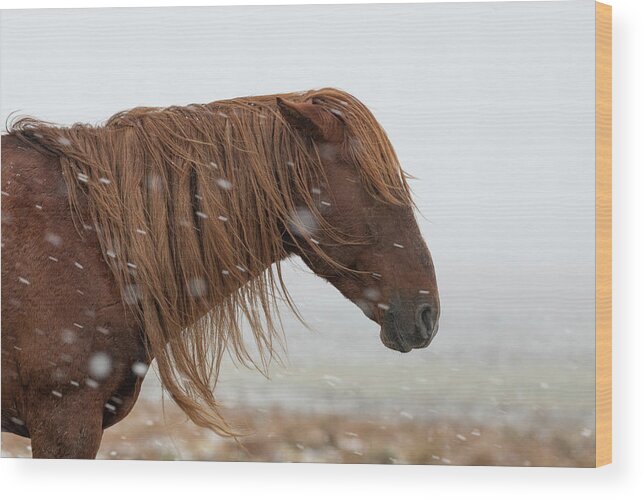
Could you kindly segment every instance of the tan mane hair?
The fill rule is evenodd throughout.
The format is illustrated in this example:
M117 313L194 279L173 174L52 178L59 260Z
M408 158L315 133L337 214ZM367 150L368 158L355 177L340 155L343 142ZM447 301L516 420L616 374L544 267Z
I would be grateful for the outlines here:
M276 304L280 297L293 307L282 279L280 261L286 254L283 243L285 234L298 241L297 221L292 218L302 204L339 243L351 237L324 225L310 189L325 182L319 146L290 127L278 111L275 95L243 98L182 107L137 108L114 115L102 127L79 124L64 128L29 118L20 119L11 126L9 132L59 157L77 227L88 224L95 228L104 257L114 275L124 300L135 312L143 328L163 384L180 407L197 425L208 427L223 435L234 435L236 431L225 422L214 394L221 358L227 347L240 362L257 365L242 337L241 322L247 319L264 367L274 352L279 323ZM372 195L389 203L411 204L407 182L388 138L369 110L350 94L333 88L278 96L293 102L311 101L326 107L345 123L347 135L343 153L358 169L362 182ZM320 247L311 243L307 248L327 258Z

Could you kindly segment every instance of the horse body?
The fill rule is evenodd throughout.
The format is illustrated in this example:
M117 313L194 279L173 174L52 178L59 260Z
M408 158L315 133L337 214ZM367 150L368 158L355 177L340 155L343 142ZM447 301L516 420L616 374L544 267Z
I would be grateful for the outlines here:
M40 135L58 129L25 127L2 137L3 244L2 277L2 429L32 438L33 457L95 457L104 429L124 418L133 407L148 365L156 356L164 386L193 421L223 434L231 434L208 391L208 376L217 371L221 353L229 345L243 361L246 351L234 333L239 327L230 316L240 308L249 319L259 345L272 350L271 335L264 336L255 310L271 311L266 297L281 277L273 275L270 267L292 254L299 255L314 272L330 282L382 328L381 339L386 346L401 351L426 347L436 333L439 304L432 261L405 196L403 179L398 184L394 174L361 170L355 163L363 160L353 149L363 147L366 137L335 109L322 104L324 93L313 96L258 97L191 117L195 130L167 148L162 141L137 151L121 144L141 122L147 124L135 142L156 140L146 127L157 125L151 110L132 126L127 113L117 119L119 138L110 138L109 148L125 148L121 156L110 157L115 166L100 165L100 176L82 148L105 148L105 141L90 143L94 128L53 135L56 145ZM124 190L129 184L143 191L150 176L131 179L125 171L130 161L146 163L165 185L186 182L186 195L155 205L155 192L147 185L143 209L125 199L110 198L100 210L104 187ZM220 152L218 143L209 143L207 153L218 161L205 161L198 144L208 143L198 122L214 113L224 124L209 128L220 143L232 135L231 145ZM238 248L229 255L208 248L207 233L215 222L220 229L213 242L233 236ZM161 245L140 246L138 237L148 236L151 227L155 234L167 229L171 262L164 260ZM211 190L201 182L213 167L246 191L236 194L226 182ZM269 169L274 186L262 186L237 167L243 163ZM256 138L267 115L272 127L266 136L279 135L278 154L265 152L267 139ZM189 268L176 241L192 238L198 251ZM176 272L170 282L154 287L154 268L165 266L166 273ZM144 231L138 221L123 229L124 219L154 211ZM252 132L234 136L245 118L227 116L238 112L252 117ZM203 338L211 327L215 328L211 357L192 353L212 346ZM113 240L129 239L117 248L129 256L115 265ZM189 114L188 108L174 108L172 130ZM263 220L262 227L233 224L241 216ZM390 154L377 143L368 156ZM162 302L176 312L168 316L157 310ZM262 150L268 164L252 162ZM156 250L157 256L150 264L142 256ZM333 91L332 98L353 99L350 95ZM109 203L119 202L123 211L113 213ZM193 377L187 389L176 379ZM183 223L182 207L191 219ZM263 212L271 206L278 216ZM154 156L158 150L172 158ZM129 300L134 285L137 299ZM201 406L214 410L212 418ZM284 159L296 155L295 164ZM230 255L241 258L236 266ZM202 369L193 375L193 364Z
M104 260L95 234L86 234L81 238L73 223L65 184L58 160L27 147L13 136L2 136L2 190L9 195L3 197L2 322L2 429L33 439L34 457L92 457L98 449L101 431L124 417L132 407L143 380L130 369L134 362L149 363L141 329L123 303L112 275ZM111 355L110 372L99 390L93 389L88 367L89 360L101 356L104 351Z

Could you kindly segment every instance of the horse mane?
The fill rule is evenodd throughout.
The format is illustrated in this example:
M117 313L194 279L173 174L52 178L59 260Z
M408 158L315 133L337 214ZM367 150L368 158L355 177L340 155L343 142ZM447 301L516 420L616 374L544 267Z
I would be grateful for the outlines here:
M9 127L9 133L59 158L77 228L92 228L97 234L103 255L115 278L123 300L131 307L142 326L152 355L156 358L161 383L191 420L224 436L237 434L224 418L213 392L223 353L228 349L239 362L265 368L281 338L277 302L284 301L297 313L282 279L280 261L285 256L284 235L312 250L343 271L351 271L330 259L313 239L302 242L296 215L303 206L338 243L346 243L350 237L324 224L311 189L325 181L319 146L291 128L281 115L273 95L163 108L137 108L116 114L99 127L83 124L60 127L31 118L20 118ZM390 204L412 204L406 179L387 136L370 111L352 95L336 89L324 89L278 96L294 102L310 101L325 106L346 124L348 138L343 151L357 167L363 184L372 195ZM249 323L260 360L256 362L241 332L243 319Z

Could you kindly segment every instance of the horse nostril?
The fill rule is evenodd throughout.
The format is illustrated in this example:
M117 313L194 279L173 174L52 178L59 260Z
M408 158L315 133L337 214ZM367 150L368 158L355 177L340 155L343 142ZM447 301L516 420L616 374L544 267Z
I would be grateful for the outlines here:
M426 340L430 338L434 333L435 328L437 319L435 311L430 305L424 304L419 307L417 317L417 325L421 336Z

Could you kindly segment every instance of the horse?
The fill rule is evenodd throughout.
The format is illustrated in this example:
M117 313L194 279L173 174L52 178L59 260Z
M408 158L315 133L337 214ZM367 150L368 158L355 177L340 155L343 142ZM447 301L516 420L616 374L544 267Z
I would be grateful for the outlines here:
M225 420L214 391L223 352L228 351L245 365L267 366L280 342L279 303L297 310L282 277L281 262L298 255L316 275L326 280L381 328L380 337L385 347L402 352L427 347L438 331L440 304L433 261L416 221L408 179L386 134L369 109L353 95L334 88L299 92L221 100L206 104L134 109L118 113L99 125L80 124L64 127L26 117L8 124L2 142L2 430L30 438L33 458L95 458L104 430L126 417L135 403L150 363L154 360L164 389L195 424L234 438L238 431ZM244 323L252 333L250 341L241 332Z

